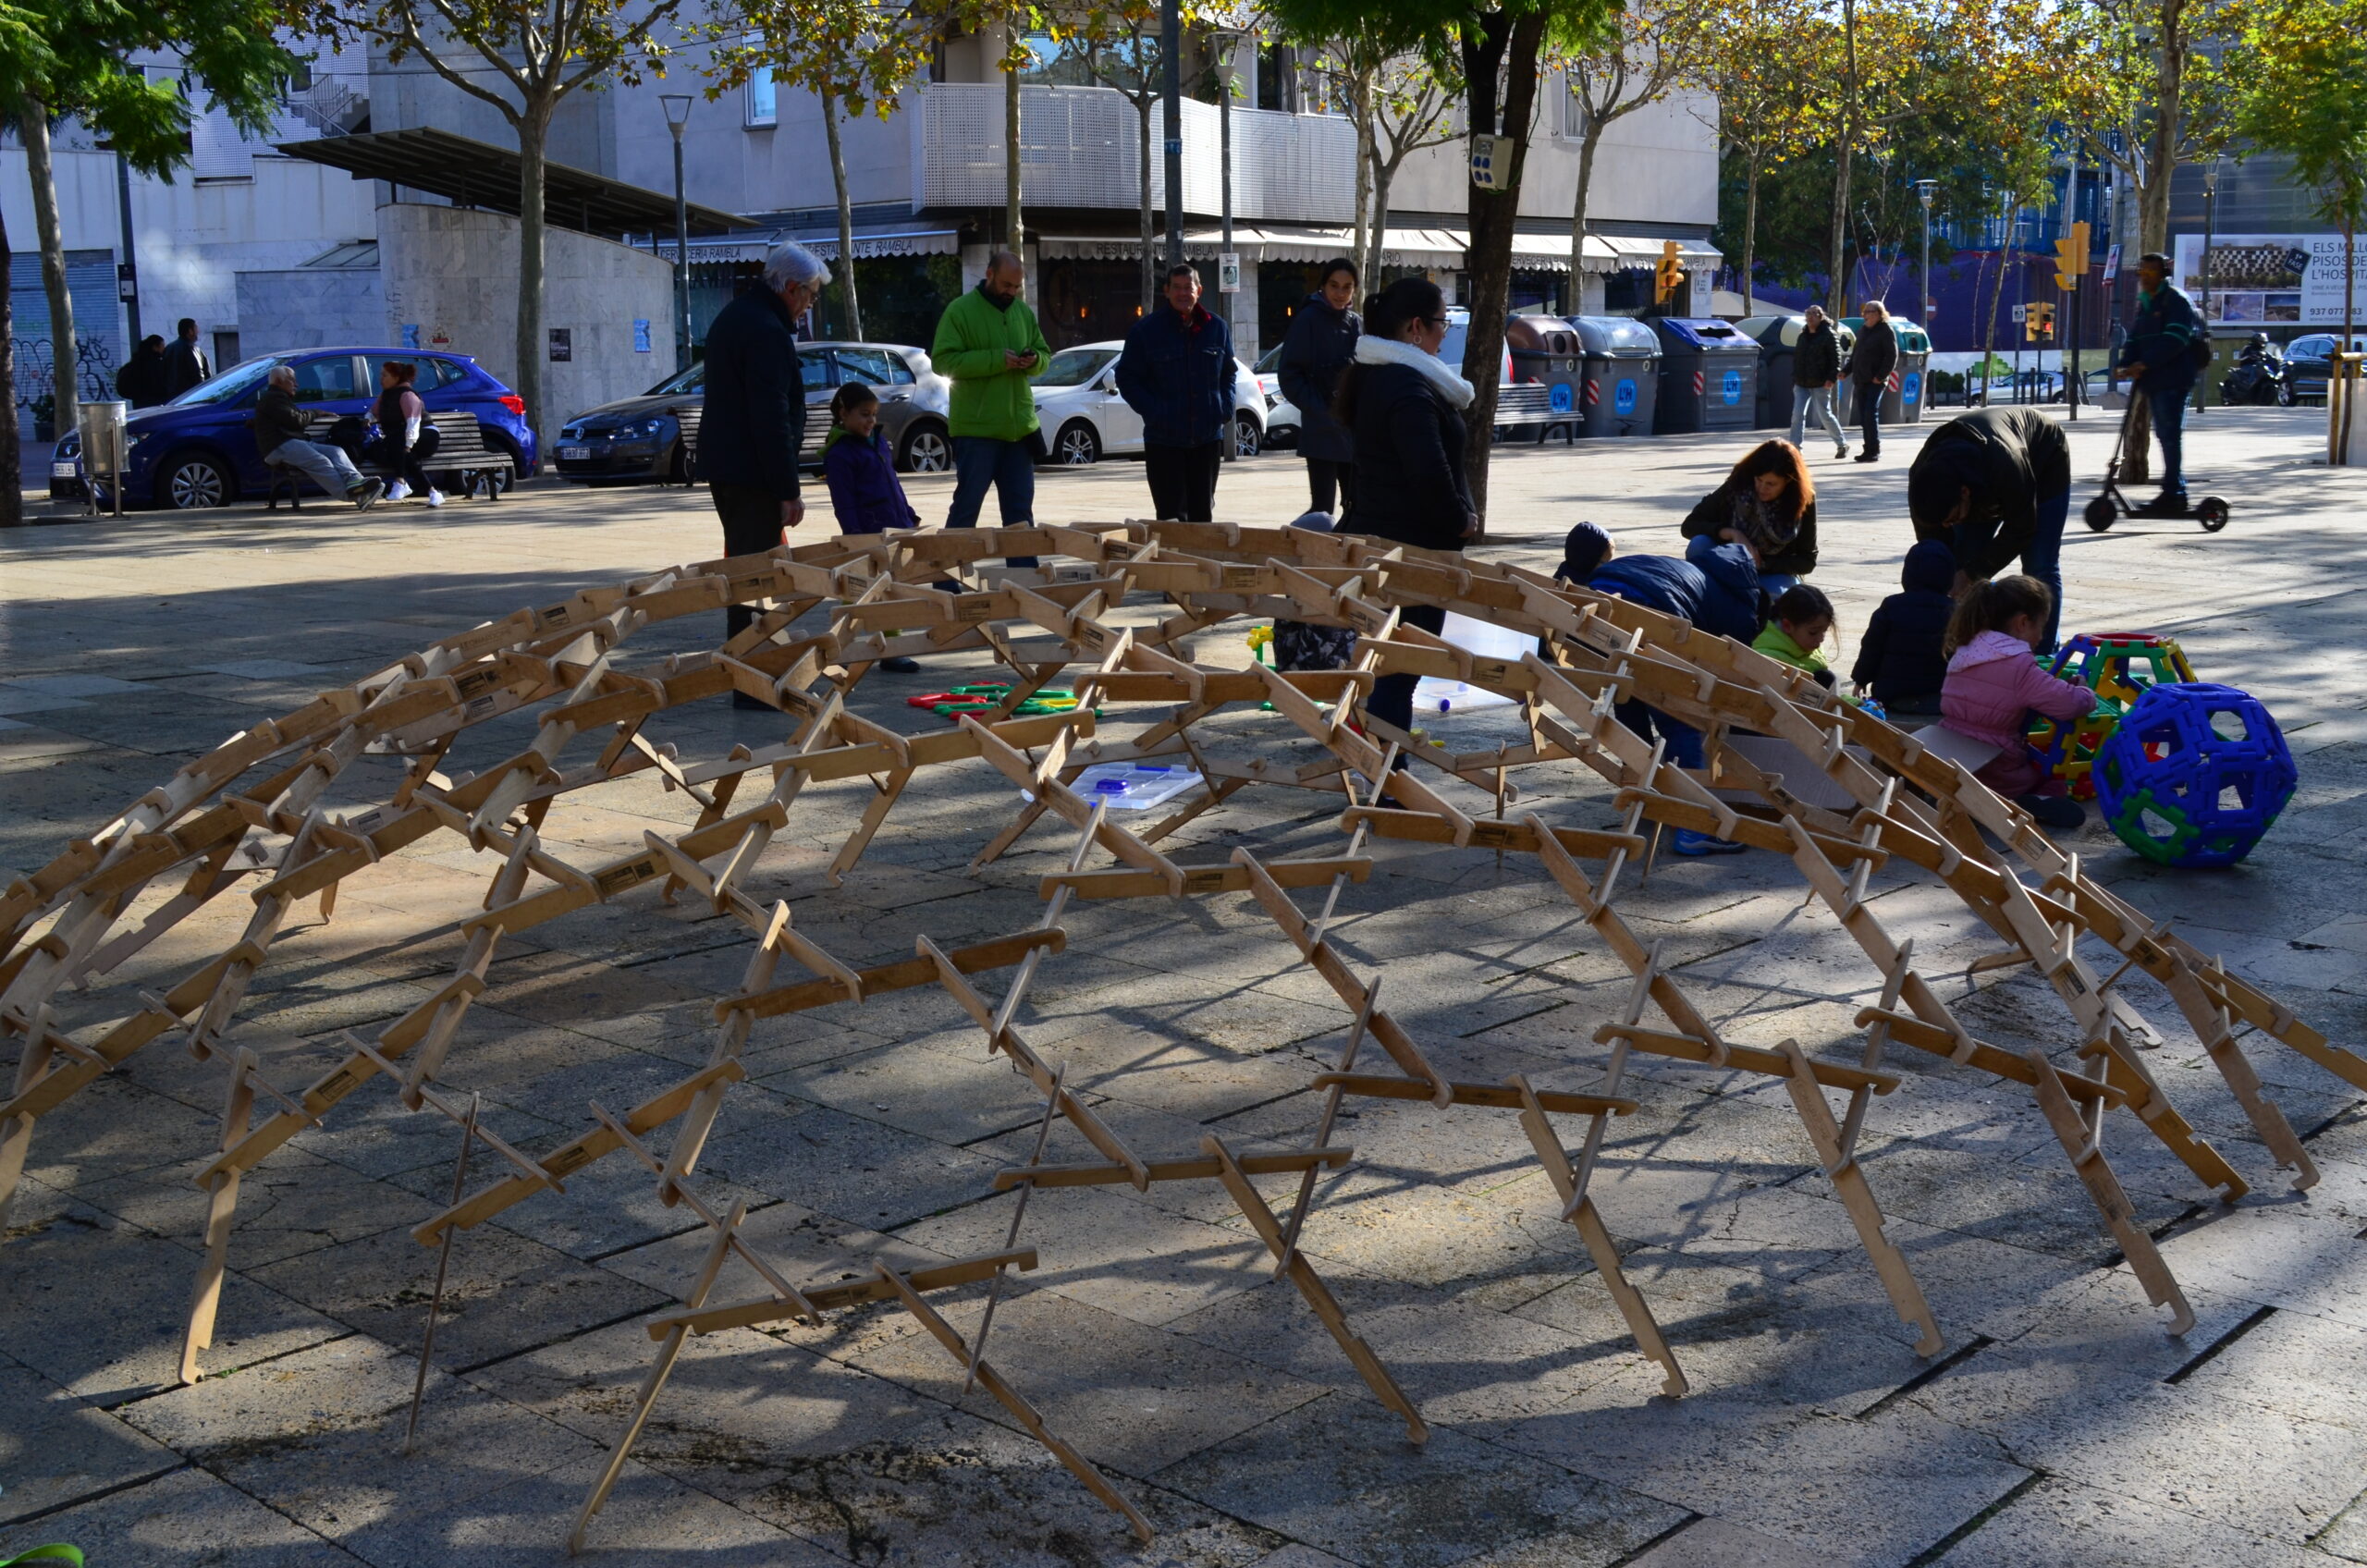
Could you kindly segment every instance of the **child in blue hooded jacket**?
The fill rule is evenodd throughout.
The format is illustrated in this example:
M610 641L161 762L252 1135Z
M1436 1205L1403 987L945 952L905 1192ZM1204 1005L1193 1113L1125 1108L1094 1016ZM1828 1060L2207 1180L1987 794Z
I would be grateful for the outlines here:
M889 444L877 426L878 403L876 393L866 385L852 381L839 387L828 407L833 422L823 445L822 467L841 533L871 533L918 526L919 519L901 488ZM921 666L910 657L893 656L880 660L881 670L898 674L916 673Z
M1651 556L1617 557L1612 538L1599 525L1581 521L1570 530L1555 578L1678 617L1699 628L1749 644L1759 634L1763 616L1756 552L1747 543L1722 544L1707 534L1689 539L1685 559ZM1705 766L1701 731L1633 699L1616 704L1618 720L1649 741L1656 732L1666 741L1666 759L1681 767L1698 771ZM1742 851L1745 845L1681 827L1673 833L1671 848L1686 857Z

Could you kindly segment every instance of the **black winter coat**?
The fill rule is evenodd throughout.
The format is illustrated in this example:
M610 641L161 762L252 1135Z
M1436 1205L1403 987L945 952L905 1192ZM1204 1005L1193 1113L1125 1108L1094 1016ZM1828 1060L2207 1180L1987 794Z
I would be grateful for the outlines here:
M1819 553L1816 509L1812 501L1803 510L1795 537L1788 548L1760 562L1760 570L1762 574L1805 576L1814 571ZM1683 522L1680 533L1686 538L1706 535L1716 541L1716 534L1732 521L1736 482L1730 478L1698 503Z
M1860 387L1884 382L1896 366L1898 359L1897 337L1886 319L1882 324L1869 324L1858 334L1850 363L1851 379Z
M1341 371L1350 362L1363 325L1357 312L1333 310L1320 293L1310 294L1293 317L1284 338L1277 368L1282 395L1295 406L1300 415L1298 451L1306 459L1345 462L1353 459L1355 435L1333 418L1331 406Z
M1356 533L1435 551L1463 548L1466 524L1474 508L1465 470L1466 435L1462 414L1435 393L1420 372L1402 364L1360 365L1354 409L1353 448L1355 500L1348 513Z
M1223 441L1233 414L1236 369L1227 323L1196 305L1189 321L1162 301L1130 329L1115 368L1115 383L1122 399L1143 421L1145 444L1176 447L1198 447Z
M169 396L166 362L162 349L150 350L138 349L118 373L114 385L117 394L136 410L163 404Z
M703 479L760 489L779 501L800 497L799 460L807 413L791 317L781 297L760 285L735 298L714 319L707 337L703 412L699 433L698 470Z
M2069 447L2064 429L2034 407L1985 408L1949 420L1932 434L1915 458L1909 475L1910 509L1918 539L1942 539L1956 549L1957 566L1974 579L1993 576L2021 555L2036 531L2036 502L2069 492L2071 481ZM1951 507L1956 489L1971 492L1969 515L1952 534L1941 526L1937 499L1917 506L1918 494L1947 497Z
M1821 388L1837 382L1840 373L1839 336L1829 322L1818 330L1802 332L1796 345L1792 370L1794 385L1798 387Z
M196 341L176 338L167 345L164 352L166 372L166 397L170 398L199 385L210 377L213 370Z
M1886 705L1938 696L1945 678L1944 633L1956 604L1949 594L1956 563L1947 546L1935 539L1918 544L1908 552L1902 571L1903 591L1883 600L1869 621L1851 671L1852 681L1870 689L1873 696Z

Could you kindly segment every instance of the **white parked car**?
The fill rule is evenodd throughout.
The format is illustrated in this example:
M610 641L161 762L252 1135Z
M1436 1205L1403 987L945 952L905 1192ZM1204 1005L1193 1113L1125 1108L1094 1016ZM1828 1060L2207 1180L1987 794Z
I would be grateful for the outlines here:
M1038 418L1053 462L1070 465L1092 464L1105 455L1138 455L1144 447L1142 421L1118 394L1114 365L1124 344L1113 341L1070 348L1054 353L1033 385ZM1233 437L1236 457L1255 457L1263 443L1268 406L1254 374L1235 359Z

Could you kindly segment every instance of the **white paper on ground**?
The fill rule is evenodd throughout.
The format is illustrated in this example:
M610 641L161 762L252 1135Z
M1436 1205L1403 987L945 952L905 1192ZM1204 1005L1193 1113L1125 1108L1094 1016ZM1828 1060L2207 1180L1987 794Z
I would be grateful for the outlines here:
M1517 663L1536 646L1534 636L1466 618L1449 610L1441 635L1447 641L1480 656ZM1455 680L1423 676L1417 684L1413 704L1417 722L1422 715L1512 704L1515 699Z

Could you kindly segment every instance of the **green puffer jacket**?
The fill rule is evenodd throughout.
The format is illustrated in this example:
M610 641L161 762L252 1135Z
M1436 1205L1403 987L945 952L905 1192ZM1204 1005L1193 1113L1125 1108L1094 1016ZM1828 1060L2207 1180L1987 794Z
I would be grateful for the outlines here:
M1023 440L1038 428L1031 380L1042 371L1051 353L1034 314L1023 299L1000 309L979 289L972 289L949 305L940 319L931 354L933 368L954 382L950 401L950 433L955 437L982 436L1009 441ZM1025 371L1005 366L1004 352L1035 353L1038 359Z

